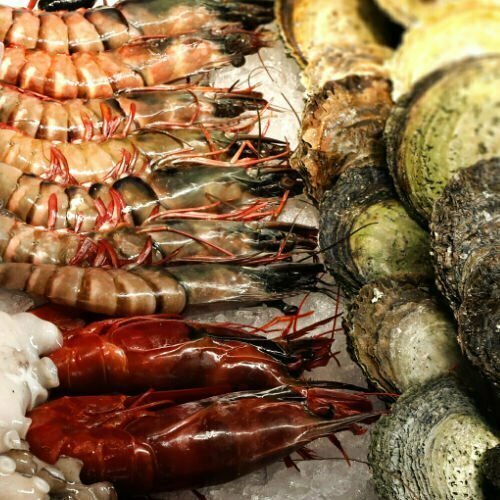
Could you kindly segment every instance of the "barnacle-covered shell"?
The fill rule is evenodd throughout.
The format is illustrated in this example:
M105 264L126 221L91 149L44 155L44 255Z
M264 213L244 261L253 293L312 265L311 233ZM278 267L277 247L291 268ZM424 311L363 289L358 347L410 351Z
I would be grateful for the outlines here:
M396 98L409 91L414 83L426 75L439 68L452 62L461 60L468 57L500 53L500 2L489 0L462 0L464 1L446 2L433 8L431 12L424 21L415 25L405 33L402 43L389 62L390 71L394 82L394 94Z
M400 195L415 216L424 224L430 219L434 203L439 197L455 172L480 160L500 154L500 92L500 55L469 59L452 65L437 71L419 82L410 93L397 102L388 120L385 134L389 166Z
M369 460L373 473L376 490L381 500L415 499L430 500L483 500L481 462L486 451L499 444L499 440L478 413L472 401L466 396L453 377L444 377L409 391L399 398L393 406L391 414L381 418L372 431Z
M303 67L314 57L316 51L323 51L325 47L361 46L367 44L387 44L387 21L371 1L363 0L276 0L276 17L280 25L282 34L292 54Z
M441 8L443 4L448 4L453 2L459 4L470 4L470 0L376 0L380 7L384 10L396 21L405 26L409 26L421 20L425 22L425 18L433 13L434 9ZM488 0L492 3L498 3L497 0Z
M500 245L500 234L497 230L497 245L484 246L473 252L466 263L462 280L464 298L458 312L457 318L459 325L459 341L466 355L495 386L500 391Z
M456 326L451 315L428 287L386 280L366 284L350 305L344 322L351 352L356 361L361 365L366 375L378 388L392 393L405 391L410 387L424 383L434 378L455 372L460 366L462 359L456 337Z
M325 256L328 268L347 294L355 294L365 283L382 278L428 280L433 276L429 253L429 236L408 214L402 204L398 201L389 176L384 168L361 167L349 169L341 175L334 187L326 193L320 206L320 238L321 248L325 250Z
M481 161L472 166L460 170L449 183L434 207L431 224L431 241L435 264L437 284L452 306L456 310L464 299L469 296L470 290L464 289L469 287L467 277L463 277L464 265L473 270L477 267L475 254L480 248L491 247L500 243L500 157Z
M390 81L382 77L352 75L344 79L327 83L321 92L310 97L305 108L302 121L299 145L292 159L292 165L304 177L309 194L316 200L320 201L324 193L342 172L353 167L385 165L385 146L382 138L384 127L392 105Z

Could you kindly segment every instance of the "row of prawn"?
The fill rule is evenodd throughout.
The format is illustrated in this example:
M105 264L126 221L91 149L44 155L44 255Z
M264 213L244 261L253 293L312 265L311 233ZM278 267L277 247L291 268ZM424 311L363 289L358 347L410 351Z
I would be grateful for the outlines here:
M114 8L51 14L4 8L0 24L6 48L1 70L0 117L5 124L0 128L0 200L6 212L2 214L0 285L42 295L55 302L108 314L180 313L188 307L237 300L250 303L275 301L302 289L316 289L319 265L292 264L294 250L313 252L317 233L312 228L274 222L288 198L302 191L302 181L288 166L288 145L259 135L247 135L254 123L262 121L269 106L254 89L218 89L190 84L157 87L155 83L176 80L212 66L204 48L215 29L226 45L245 51L256 51L259 44L245 45L264 34L250 29L269 19L273 2L238 2L234 5L200 1L156 2L141 7L127 0ZM180 72L174 76L139 80L120 78L120 72L109 61L102 66L113 72L115 85L102 92L89 80L84 94L67 92L55 96L46 83L62 88L57 77L46 73L59 66L46 57L109 57L119 50L119 62L125 64L130 53L141 74L163 74L174 67L168 58L190 34L178 21L180 16L204 13L193 30L203 30L203 40L178 53ZM53 44L45 45L47 24L57 19L68 24L70 54L60 53ZM109 20L111 33L117 13L129 23L129 38L111 41L96 19ZM7 76L15 63L14 52L30 53L29 80L37 85ZM106 46L81 40L91 32L75 21L82 18L95 20ZM238 7L242 22L235 21L229 7ZM82 74L91 75L81 60L77 65ZM75 24L82 39L77 43L73 38ZM164 268L195 261L197 266ZM98 300L104 289L109 300ZM287 282L286 275L296 276L295 282ZM157 24L152 28L152 11ZM128 88L155 85L144 89Z
M213 89L199 85L157 86L227 62L242 64L242 57L267 41L265 32L245 31L270 20L273 1L163 0L125 1L112 8L49 14L35 11L0 9L0 37L7 45L1 68L0 118L6 125L0 129L0 197L4 210L0 215L0 285L25 290L63 305L40 308L35 314L58 325L64 333L44 363L58 380L57 398L30 410L31 427L21 436L39 458L57 466L65 455L81 461L84 482L110 481L127 496L183 488L195 488L236 478L280 458L287 461L294 450L306 458L313 457L305 445L322 436L343 450L334 433L345 429L357 434L378 417L368 393L358 387L332 382L313 382L302 378L303 371L328 364L336 322L326 332L305 336L328 321L299 329L296 323L308 313L279 317L260 328L197 322L154 313L182 313L189 307L273 302L302 290L317 290L322 265L292 261L315 255L316 229L276 220L288 199L302 191L302 181L288 166L288 145L264 137L247 135L255 122L263 123L270 108L255 90ZM9 458L17 470L36 460L18 452ZM109 487L100 483L99 500L113 497ZM95 322L95 314L129 317ZM65 491L60 481L49 494Z

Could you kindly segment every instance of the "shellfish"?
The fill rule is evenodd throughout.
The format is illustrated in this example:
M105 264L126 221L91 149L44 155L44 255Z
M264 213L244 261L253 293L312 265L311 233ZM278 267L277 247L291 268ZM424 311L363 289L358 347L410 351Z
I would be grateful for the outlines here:
M439 201L435 204L432 221L432 242L437 272L437 281L456 313L459 324L459 341L468 358L495 384L500 388L500 340L497 326L500 321L500 157L482 161L458 172L445 189Z
M414 83L431 72L452 62L458 61L468 57L473 57L488 54L498 54L500 50L500 3L490 0L464 0L457 2L444 2L432 9L432 13L405 33L402 43L388 63L389 68L394 84L394 93L395 99L409 91Z
M424 383L434 378L454 372L460 367L462 360L456 337L456 326L452 316L428 287L386 280L366 284L350 305L344 323L352 355L372 382L381 389L390 392L403 392L416 385Z
M292 166L301 173L305 180L309 194L318 201L341 173L352 167L385 165L385 150L382 138L384 127L392 107L391 84L385 77L351 75L344 79L327 83L320 92L310 97L306 105L302 121L299 146L292 159Z
M433 206L454 173L459 169L481 160L500 154L500 128L498 124L500 117L500 55L465 60L432 73L417 84L412 92L397 102L387 123L386 132L388 163L400 196L415 217L425 225L430 218Z
M479 414L472 401L462 390L453 377L444 377L407 392L394 404L392 414L382 418L373 430L369 456L369 461L374 474L375 487L379 497L384 500L417 499L430 499L434 500L463 499L483 500L481 462L485 452L499 444L499 440Z
M341 175L333 189L327 192L320 206L322 216L320 222L320 245L325 252L325 258L330 271L347 294L354 294L365 284L373 280L390 277L396 279L412 278L420 281L431 280L433 275L429 254L429 236L408 214L403 206L397 199L388 174L384 169L365 167L350 168Z

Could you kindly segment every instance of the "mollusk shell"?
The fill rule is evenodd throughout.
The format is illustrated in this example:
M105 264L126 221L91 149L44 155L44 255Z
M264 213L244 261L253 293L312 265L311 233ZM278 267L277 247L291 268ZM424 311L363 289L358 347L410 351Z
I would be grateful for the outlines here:
M468 269L478 267L474 264L476 251L484 247L491 247L500 242L500 158L481 161L470 167L460 170L448 184L434 207L431 224L432 246L436 270L437 284L455 311L460 304L469 294L463 274L465 265Z
M481 462L485 452L499 444L499 440L478 413L473 403L460 388L453 377L444 377L409 391L399 398L392 408L392 414L381 418L372 431L369 460L374 476L375 487L380 499L387 500L415 499L436 500L464 499L483 500Z
M371 1L363 0L277 0L275 8L282 35L290 51L303 68L314 56L316 51L323 51L325 47L361 46L367 44L388 44L386 26L387 22Z
M391 392L403 392L413 386L425 383L434 378L452 373L460 366L462 359L456 337L456 326L452 317L429 288L406 283L384 280L370 283L364 286L348 308L348 314L344 322L350 349L355 359L361 366L366 375L378 388Z
M382 136L386 121L392 106L390 82L383 77L351 75L344 79L327 83L321 92L310 97L305 108L302 121L299 145L292 159L292 166L304 177L308 192L316 201L320 201L326 189L330 188L341 173L352 167L385 165L385 151Z
M389 278L404 281L408 279L420 281L432 280L433 275L429 252L429 236L408 214L402 204L398 201L389 176L385 169L368 167L349 168L341 175L334 187L325 194L320 206L320 243L325 252L327 267L347 294L355 294L365 284L376 279Z
M425 22L426 17L433 14L435 9L442 9L444 4L457 3L459 8L461 4L470 5L469 0L376 0L380 7L385 11L397 22L405 26L409 26L420 21ZM492 3L498 3L498 0L488 0Z
M405 33L401 44L387 63L394 83L394 94L396 98L409 91L416 82L430 73L452 62L456 62L469 57L475 57L488 54L498 54L500 50L500 2L489 0L462 0L464 1L446 2L433 8L429 15L425 17L424 22L418 23Z
M400 196L415 217L424 224L428 223L435 202L440 196L454 173L460 169L479 161L500 154L500 92L500 55L465 60L437 71L419 82L408 95L398 100L388 120L385 132L389 167Z

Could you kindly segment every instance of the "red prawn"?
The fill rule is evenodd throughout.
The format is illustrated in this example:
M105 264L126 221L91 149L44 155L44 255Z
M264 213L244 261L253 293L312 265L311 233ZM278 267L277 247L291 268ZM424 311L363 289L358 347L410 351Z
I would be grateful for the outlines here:
M137 392L149 389L167 390L218 385L228 385L234 390L259 389L273 387L288 383L305 370L326 365L332 356L331 349L333 339L321 335L304 339L299 338L312 330L310 326L294 333L294 340L283 339L271 340L261 335L247 331L244 326L189 321L166 315L154 315L141 317L105 320L66 333L63 346L50 355L58 370L61 391L65 394L88 394L130 391Z
M29 414L32 422L27 438L31 448L41 459L53 464L61 454L77 458L83 461L82 480L92 482L110 479L119 490L128 494L201 487L231 480L301 450L310 442L321 437L330 437L336 442L335 432L348 430L358 433L363 430L358 424L373 422L378 417L369 398L361 389L341 383L326 382L313 385L284 386L261 392L241 392L178 404L180 400L200 398L200 391L148 392L141 396L129 397L121 395L87 397L66 397L41 405Z

